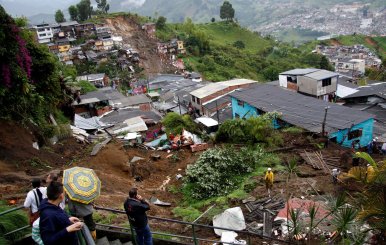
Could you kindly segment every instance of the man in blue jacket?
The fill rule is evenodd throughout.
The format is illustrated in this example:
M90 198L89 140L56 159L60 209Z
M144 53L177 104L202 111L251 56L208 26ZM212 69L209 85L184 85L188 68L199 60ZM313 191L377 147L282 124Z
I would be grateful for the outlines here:
M152 245L152 235L149 227L147 218L146 211L151 210L148 202L144 200L141 196L137 194L137 188L132 188L129 192L129 197L124 204L124 208L128 217L130 223L133 227L136 233L137 245Z
M45 245L62 245L78 245L78 240L76 235L76 231L81 230L83 223L79 221L79 219L75 217L70 217L58 206L64 198L63 185L58 182L52 182L47 188L47 198L49 199L44 199L39 207L40 215L40 232L42 240Z

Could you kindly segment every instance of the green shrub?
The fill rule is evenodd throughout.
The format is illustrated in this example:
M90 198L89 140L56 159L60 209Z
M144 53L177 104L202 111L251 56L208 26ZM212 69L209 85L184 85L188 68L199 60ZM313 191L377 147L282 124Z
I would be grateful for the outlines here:
M241 119L234 119L225 121L220 127L216 134L216 141L221 142L225 142L242 144L259 143L263 143L270 147L284 144L281 136L274 128L273 120L280 116L276 113L267 113L263 115L256 117L251 117L245 120Z
M185 187L189 189L189 192L193 198L201 199L223 195L227 195L239 187L243 180L242 176L243 176L254 171L257 164L263 153L262 149L253 150L246 148L236 149L233 147L228 147L224 148L213 148L206 151L202 154L194 165L189 165L186 170Z
M184 115L182 116L176 113L172 112L166 115L162 121L162 123L165 127L167 133L180 134L182 134L183 129L185 129L193 133L199 133L199 130L197 126L194 122L190 117L189 115Z

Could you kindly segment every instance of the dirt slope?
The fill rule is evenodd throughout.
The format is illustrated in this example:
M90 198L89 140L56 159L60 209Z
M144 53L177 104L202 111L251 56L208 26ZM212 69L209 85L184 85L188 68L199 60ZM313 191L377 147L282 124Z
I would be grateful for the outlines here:
M105 24L110 27L114 35L122 36L124 44L129 44L135 49L139 52L141 60L140 65L144 70L145 76L152 77L160 73L172 73L176 70L170 63L170 61L162 62L161 61L156 51L157 49L157 40L149 37L146 34L141 28L141 26L129 17L120 16L118 17L105 19Z

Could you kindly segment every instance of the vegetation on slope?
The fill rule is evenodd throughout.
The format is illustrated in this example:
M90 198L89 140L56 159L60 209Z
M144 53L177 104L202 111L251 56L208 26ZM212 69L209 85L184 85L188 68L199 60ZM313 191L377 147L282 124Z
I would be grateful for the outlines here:
M168 24L162 29L157 29L157 36L161 39L166 41L172 38L178 38L184 41L187 49L187 55L183 58L189 70L196 70L202 73L207 80L220 81L236 78L248 78L263 81L276 80L280 72L298 67L314 67L318 68L331 69L328 63L324 57L319 55L302 52L288 44L279 43L270 38L264 38L259 35L239 26L237 23L229 22L221 22L206 24L193 24L191 20L187 19L183 24Z
M63 100L63 95L60 80L59 67L58 62L54 56L50 54L46 46L37 44L33 39L32 33L25 29L20 28L26 25L25 19L18 19L17 22L9 16L1 6L0 7L0 38L2 45L0 49L0 104L3 105L0 109L1 118L10 119L24 123L31 123L39 128L43 137L52 137L54 129L48 123L48 117L50 113L54 113L57 107Z

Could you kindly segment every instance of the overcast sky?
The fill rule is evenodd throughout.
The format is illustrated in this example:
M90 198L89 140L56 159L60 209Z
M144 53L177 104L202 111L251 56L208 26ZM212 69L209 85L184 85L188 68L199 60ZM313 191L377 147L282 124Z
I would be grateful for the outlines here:
M4 7L7 12L13 16L25 16L29 17L38 14L54 14L57 9L67 10L70 5L78 3L81 0L0 0L0 4ZM142 5L146 0L107 0L110 4L112 11L121 10L128 10L133 7L137 7ZM95 4L95 0L91 0L91 4Z

